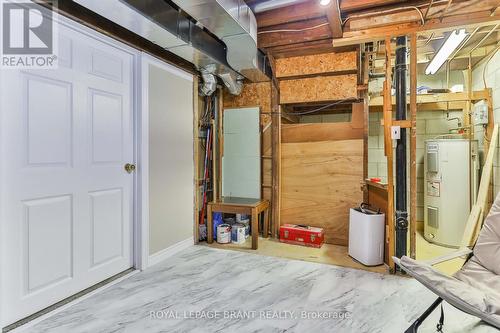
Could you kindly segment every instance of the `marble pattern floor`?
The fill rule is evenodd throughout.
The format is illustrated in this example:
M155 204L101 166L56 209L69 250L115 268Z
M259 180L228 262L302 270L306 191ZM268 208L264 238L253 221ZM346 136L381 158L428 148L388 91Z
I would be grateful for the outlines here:
M161 263L122 281L34 325L15 331L36 333L45 332L55 333L104 332L310 332L403 332L412 321L434 300L435 296L413 279L327 265L196 246L192 246ZM457 310L446 304L445 332L497 332L497 330ZM423 324L420 332L434 332L438 314L436 310L431 318ZM301 318L304 314L313 317L320 315L327 318L313 319Z

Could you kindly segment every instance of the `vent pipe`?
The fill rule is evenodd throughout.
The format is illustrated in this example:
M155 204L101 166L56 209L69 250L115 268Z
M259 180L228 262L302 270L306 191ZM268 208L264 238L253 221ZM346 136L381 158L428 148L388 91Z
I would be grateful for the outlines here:
M396 151L396 249L395 254L399 258L407 254L408 211L407 213L407 147L406 128L400 128L400 138L397 142ZM407 70L407 36L401 36L396 38L395 82L396 98L396 120L406 120L407 108L406 92Z

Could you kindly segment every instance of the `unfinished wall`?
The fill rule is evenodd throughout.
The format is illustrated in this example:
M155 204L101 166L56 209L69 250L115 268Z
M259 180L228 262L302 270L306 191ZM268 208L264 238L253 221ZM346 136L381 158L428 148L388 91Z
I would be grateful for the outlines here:
M282 194L281 223L302 224L325 228L325 241L332 244L347 245L348 241L348 231L349 209L358 205L364 199L360 184L363 178L363 140L349 140L289 143L282 143Z
M223 108L230 108L253 107L257 106L260 107L261 137L261 151L262 157L261 161L262 183L262 198L271 201L272 166L271 161L272 152L271 139L271 86L270 82L263 82L259 83L253 83L245 84L243 88L242 93L238 96L231 95L226 91L224 91L223 104Z

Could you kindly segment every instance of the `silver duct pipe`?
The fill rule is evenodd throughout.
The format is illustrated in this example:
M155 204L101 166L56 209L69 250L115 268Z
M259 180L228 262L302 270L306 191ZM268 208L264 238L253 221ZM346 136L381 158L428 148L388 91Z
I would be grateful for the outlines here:
M214 75L226 78L228 84L235 84L231 87L230 92L239 92L237 81L244 78L227 64L225 45L221 41L216 39L183 15L175 8L165 1L147 0L74 0L74 1L100 15L147 39L194 64L201 73L203 81L201 88L202 94L209 94L214 88L217 81Z
M227 62L233 69L253 82L265 81L269 81L270 73L270 69L262 52L257 49L257 23L254 15L252 11L243 0L172 0L175 4L215 35L227 46Z
M237 79L232 76L228 73L227 73L219 75L219 76L222 80L227 88L231 94L235 95L239 95L241 93L243 86L243 80L241 79Z
M203 68L200 70L202 81L200 87L200 94L204 96L209 96L213 94L216 90L217 88L217 80L215 74L216 68L214 65L210 65Z

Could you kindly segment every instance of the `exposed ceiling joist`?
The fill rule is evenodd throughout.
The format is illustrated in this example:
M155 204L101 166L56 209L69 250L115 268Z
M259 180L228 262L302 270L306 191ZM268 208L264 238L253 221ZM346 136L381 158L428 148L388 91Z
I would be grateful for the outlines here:
M342 22L340 10L339 5L339 0L332 0L329 5L326 11L327 18L329 23L333 38L341 38L343 34L342 29Z
M490 16L491 11L483 12L485 11L453 16L441 19L431 19L424 25L415 22L407 23L403 23L373 28L368 28L363 30L349 31L344 30L344 36L340 39L336 39L332 41L334 47L338 47L370 42L384 39L386 36L393 37L400 35L405 35L416 32L427 31L439 31L472 25L487 26L496 21L500 21L500 14Z

